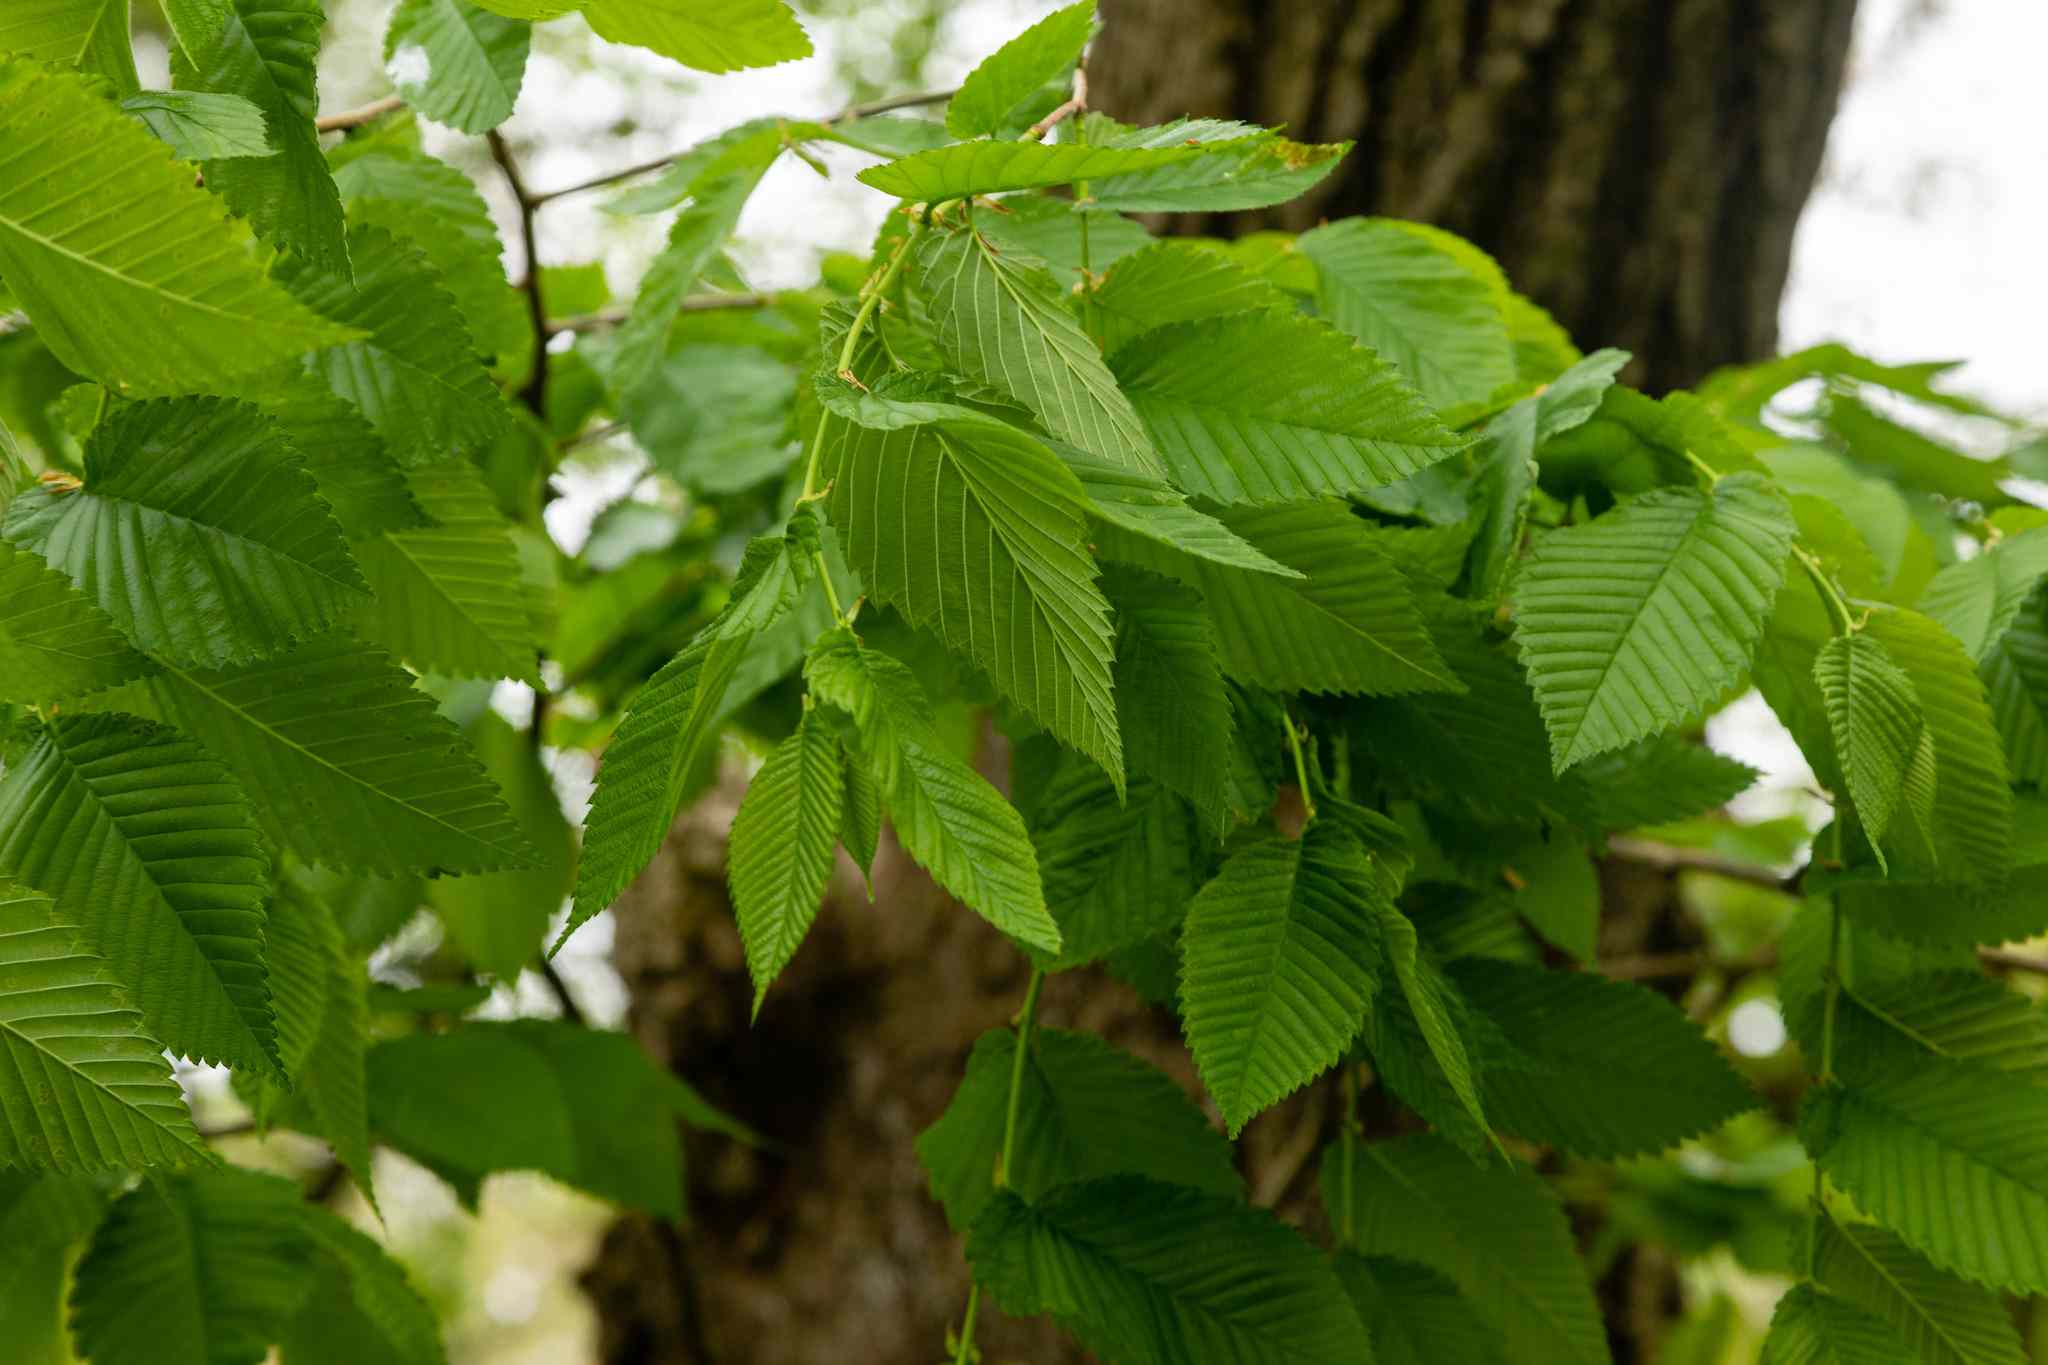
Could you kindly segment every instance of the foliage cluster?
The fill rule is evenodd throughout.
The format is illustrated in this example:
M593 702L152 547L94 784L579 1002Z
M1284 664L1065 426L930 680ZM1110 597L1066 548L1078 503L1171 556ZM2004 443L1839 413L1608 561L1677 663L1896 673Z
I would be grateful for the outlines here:
M0 631L0 1320L11 1349L129 1363L441 1359L433 1315L380 1247L278 1177L226 1164L191 1118L168 1057L226 1066L257 1121L319 1136L368 1196L373 1141L407 1153L471 1198L490 1172L530 1168L658 1216L684 1213L677 1121L751 1137L619 1036L560 1021L480 1021L475 980L511 980L628 887L735 735L766 749L731 831L730 884L760 1011L806 937L842 852L866 872L888 837L1032 964L1016 1028L986 1035L919 1152L974 1273L954 1359L971 1360L979 1302L1056 1318L1106 1361L1604 1362L1610 1348L1560 1191L1599 1181L1623 1241L1647 1229L1788 1277L1766 1360L2019 1365L2005 1294L2048 1293L2048 1026L1972 950L2048 930L2034 887L2048 871L2048 518L2005 492L2024 460L1967 458L1900 418L1906 406L1990 419L1916 368L1819 348L1654 400L1616 381L1627 355L1581 351L1476 248L1424 225L1362 218L1235 241L1152 236L1136 216L1261 209L1311 190L1346 152L1211 118L1134 128L1086 107L1078 72L1093 3L1062 9L984 61L935 117L888 110L743 123L617 195L617 212L673 214L665 249L617 308L591 268L535 269L515 288L477 187L421 150L412 114L491 137L530 224L542 207L492 131L514 108L533 23L579 10L595 32L713 72L801 57L809 45L779 0L401 0L387 38L405 103L323 145L315 106L318 0L171 0L173 89L139 89L119 0L47 0L0 15L1 402ZM1808 1068L1789 1165L1753 1109L1775 1104L1671 998L1599 972L1598 854L1625 835L1780 881L1780 998ZM897 201L866 260L828 259L816 289L751 294L724 251L770 166L831 143L870 155L859 180ZM1835 801L1812 855L1714 815L1753 775L1696 742L1704 715L1759 688ZM1261 1111L1328 1074L1343 1104L1321 1171L1327 1247L1249 1203L1230 1142ZM1172 1080L1096 1037L1035 1026L1045 978L1103 969L1176 1013L1220 1130ZM617 424L655 472L570 555L542 529L551 480ZM365 962L424 903L441 919L466 978L403 990L372 982ZM581 837L562 816L543 751L603 755ZM956 719L989 713L1015 754L1007 797L975 768ZM504 679L536 691L528 726L487 705ZM1367 1140L1357 1114L1368 1083L1394 1118Z

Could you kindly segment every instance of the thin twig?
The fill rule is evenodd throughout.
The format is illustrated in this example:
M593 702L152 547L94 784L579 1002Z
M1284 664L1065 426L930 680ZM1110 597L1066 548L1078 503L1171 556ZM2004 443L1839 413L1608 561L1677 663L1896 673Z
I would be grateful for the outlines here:
M1020 141L1039 142L1051 129L1075 114L1087 110L1087 83L1084 70L1077 69L1074 78L1072 96L1020 136Z
M1781 891L1797 892L1806 864L1787 873L1749 861L1725 856L1710 850L1671 845L1634 837L1622 836L1608 839L1607 847L1610 854L1625 861L1668 870L1690 869L1704 871Z
M1997 948L1978 948L1977 953L1980 962L1987 966L2048 976L2048 960L2015 951Z
M543 957L539 964L539 973L555 995L565 1021L578 1026L588 1026L587 1017L553 962Z
M625 433L630 429L624 421L611 421L578 433L558 443L557 450L563 452L597 443Z
M537 207L562 197L604 187L667 167L691 149L685 149L565 186L535 194L531 202ZM826 127L895 110L941 103L951 98L955 89L902 95L851 106L816 122Z
M387 113L392 112L404 106L405 100L401 96L393 94L356 109L319 117L316 121L316 130L323 133L349 130L370 122Z
M491 154L505 176L518 204L523 248L526 258L526 272L520 287L527 296L528 310L535 336L535 349L531 374L521 392L522 400L535 415L544 419L548 360L547 342L549 335L543 297L535 215L536 201L525 185L505 139L494 128L486 135Z
M679 313L750 309L772 306L776 298L775 294L758 292L710 293L685 297L674 310ZM626 309L613 309L555 320L547 324L548 335L588 332L622 324L629 315Z

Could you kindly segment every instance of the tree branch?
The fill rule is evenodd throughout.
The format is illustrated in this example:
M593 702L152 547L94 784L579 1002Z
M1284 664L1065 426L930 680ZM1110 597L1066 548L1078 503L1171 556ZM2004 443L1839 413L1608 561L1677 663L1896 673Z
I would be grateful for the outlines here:
M349 130L370 122L383 115L403 107L405 102L401 96L393 94L356 109L319 117L316 121L316 130L323 133Z
M523 248L526 258L526 278L518 285L527 296L528 310L535 337L535 349L531 373L519 396L533 414L544 419L548 358L547 344L550 335L543 300L535 212L538 202L525 186L507 143L498 130L493 129L486 136L493 159L503 172L518 204Z
M531 201L536 208L559 198L610 185L664 168L686 154L689 149L673 153L565 186L535 194ZM863 104L853 105L815 122L826 127L891 111L941 103L949 99L957 92L953 89L895 96Z
M744 292L740 293L714 293L690 296L683 299L674 311L681 313L769 307L775 302L775 295L768 293ZM548 334L595 331L624 322L629 313L624 308L554 320L546 325Z
M1038 142L1054 127L1068 118L1087 109L1087 82L1084 70L1077 68L1074 75L1072 96L1020 136L1020 141Z

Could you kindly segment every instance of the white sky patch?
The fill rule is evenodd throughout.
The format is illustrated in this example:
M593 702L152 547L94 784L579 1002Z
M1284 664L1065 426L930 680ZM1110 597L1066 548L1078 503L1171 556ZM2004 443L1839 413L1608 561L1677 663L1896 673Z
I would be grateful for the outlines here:
M423 46L416 44L405 44L396 49L385 64L386 72L394 84L402 88L422 86L428 81L432 67L431 58Z

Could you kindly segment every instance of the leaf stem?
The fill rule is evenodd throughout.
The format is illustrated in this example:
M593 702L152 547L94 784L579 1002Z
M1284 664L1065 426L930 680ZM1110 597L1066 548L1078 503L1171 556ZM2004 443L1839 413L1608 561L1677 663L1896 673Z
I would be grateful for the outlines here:
M1709 488L1716 486L1723 476L1721 472L1709 465L1688 447L1682 447L1682 453L1695 470L1703 475Z
M1853 634L1858 628L1848 604L1816 556L1801 546L1795 544L1792 551L1813 582L1827 604L1843 635Z
M1357 1064L1347 1059L1343 1062L1340 1085L1341 1107L1339 1118L1341 1154L1340 1183L1341 1213L1339 1233L1339 1246L1348 1247L1355 1243L1355 1209L1353 1183L1359 1125L1357 1115L1359 1093Z
M1306 734L1305 727L1298 727L1292 716L1285 716L1287 736L1303 804L1306 820L1311 821L1315 818L1315 807L1306 771L1305 759L1301 741Z
M993 1179L994 1186L999 1189L1008 1188L1010 1153L1016 1141L1024 1073L1045 973L1042 968L1034 968L1016 1022L1016 1041L1006 1107L1004 1132ZM979 1300L979 1283L970 1281L970 1293L954 1360L956 1365L966 1365L972 1356L975 1325Z
M919 216L910 215L910 230L889 261L882 274L863 289L861 305L850 326L839 355L836 370L843 377L849 376L859 339L869 319L901 273L910 251L924 230L924 222Z
M1841 990L1840 959L1842 936L1842 919L1837 898L1829 896L1830 938L1824 978L1825 999L1818 1083L1824 1086L1833 1083L1836 1024ZM1820 1219L1823 1215L1824 1173L1815 1159L1810 1220L1807 1273L1809 1279L1815 1278L1818 1268ZM1837 859L1840 852L1840 827L1838 823L1834 829L1833 838Z

